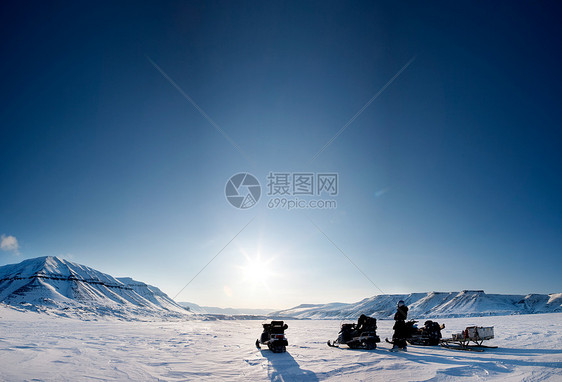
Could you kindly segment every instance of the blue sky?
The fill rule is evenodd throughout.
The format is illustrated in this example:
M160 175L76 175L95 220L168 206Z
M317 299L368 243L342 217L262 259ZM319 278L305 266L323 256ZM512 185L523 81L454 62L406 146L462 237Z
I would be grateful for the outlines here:
M3 78L0 89L0 230L5 244L0 251L0 265L46 255L60 256L117 276L129 276L158 286L173 297L208 263L207 267L177 296L177 300L217 306L282 308L302 303L353 301L376 294L481 289L491 293L561 293L560 271L562 264L562 180L560 88L561 36L557 4L510 2L432 2L327 2L128 2L95 4L33 3L2 5L0 28ZM338 173L337 209L289 210L267 208L267 176L269 172ZM249 171L262 183L262 198L253 208L242 210L232 207L225 198L225 184L233 174ZM312 158L411 59L415 60L312 162ZM240 147L239 151L155 68L153 61ZM214 261L207 263L232 240Z

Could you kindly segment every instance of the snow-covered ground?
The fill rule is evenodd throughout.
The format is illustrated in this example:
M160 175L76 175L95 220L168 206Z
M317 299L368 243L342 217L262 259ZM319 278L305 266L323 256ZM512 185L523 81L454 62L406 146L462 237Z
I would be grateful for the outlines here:
M329 380L402 381L470 381L478 380L525 381L562 381L562 313L474 318L457 318L438 320L446 324L444 335L449 336L469 325L495 326L496 338L489 343L500 347L482 353L457 351L436 347L421 347L409 346L407 353L388 353L389 344L381 343L377 349L371 351L330 348L325 344L327 340L336 338L340 322L332 320L289 321L287 333L289 346L286 354L273 354L266 350L256 350L254 343L261 330L260 321L200 321L196 320L159 322L85 321L20 311L0 306L0 379L7 381L34 380L56 381L97 380L144 380L307 381ZM379 334L383 339L391 336L392 321L379 321Z

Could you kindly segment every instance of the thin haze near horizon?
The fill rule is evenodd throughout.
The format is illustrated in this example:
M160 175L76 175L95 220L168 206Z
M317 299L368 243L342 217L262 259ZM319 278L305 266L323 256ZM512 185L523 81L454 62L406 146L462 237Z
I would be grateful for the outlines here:
M562 267L562 184L560 74L562 37L557 3L489 2L238 2L191 2L47 3L2 3L0 17L3 80L0 95L0 265L35 257L58 256L116 276L128 276L157 286L176 300L221 307L285 308L303 303L352 302L377 294L483 289L490 293L561 293L559 271ZM237 173L251 173L260 184L259 201L250 208L235 208L236 192L247 196L252 186L226 186L230 178ZM334 201L330 208L288 208L287 202ZM319 192L320 176L332 181L337 174L337 192L327 187ZM306 182L295 186L296 179L314 182L311 196ZM283 178L293 181L283 195Z

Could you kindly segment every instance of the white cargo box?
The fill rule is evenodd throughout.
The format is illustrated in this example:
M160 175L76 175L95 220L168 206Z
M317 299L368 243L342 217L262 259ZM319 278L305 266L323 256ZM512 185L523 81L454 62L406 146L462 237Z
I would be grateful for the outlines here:
M464 333L455 333L452 335L452 339L454 340L461 341L459 340L464 340Z
M477 340L486 340L493 339L494 337L494 327L479 327L473 326L475 327L467 327L465 333L466 333L466 337L472 340L476 339Z

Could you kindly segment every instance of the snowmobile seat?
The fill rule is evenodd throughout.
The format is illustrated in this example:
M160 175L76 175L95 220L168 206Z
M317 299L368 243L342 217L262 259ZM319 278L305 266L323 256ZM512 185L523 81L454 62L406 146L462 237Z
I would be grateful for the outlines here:
M367 317L362 326L362 327L358 329L363 332L375 332L377 328L376 319L371 317Z
M342 343L346 343L351 340L354 336L356 327L356 324L352 323L354 324L342 324L339 337L339 342Z
M341 327L341 331L346 331L346 332L355 330L356 324L352 323L353 324L342 324Z
M284 324L284 322L282 321L272 321L270 325L270 332L273 334L284 334L284 330L288 328L288 325Z

